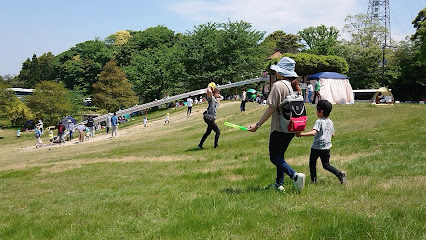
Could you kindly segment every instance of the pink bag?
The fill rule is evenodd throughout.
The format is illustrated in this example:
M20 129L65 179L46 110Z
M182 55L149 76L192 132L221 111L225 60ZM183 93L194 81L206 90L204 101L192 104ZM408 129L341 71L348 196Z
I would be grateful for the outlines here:
M288 131L291 132L297 132L304 131L306 128L307 118L308 120L307 116L301 116L299 117L291 117L288 126Z

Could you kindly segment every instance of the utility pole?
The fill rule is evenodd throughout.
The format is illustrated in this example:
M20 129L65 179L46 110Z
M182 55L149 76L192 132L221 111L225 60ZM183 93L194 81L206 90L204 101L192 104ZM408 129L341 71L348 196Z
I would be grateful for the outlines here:
M382 68L382 85L385 85L384 75L385 71L385 66L387 62L385 58L385 52L386 48L391 46L391 42L390 19L390 11L389 0L369 0L368 11L367 13L371 20L378 23L384 27L385 29L383 36L382 49L383 49L381 62Z

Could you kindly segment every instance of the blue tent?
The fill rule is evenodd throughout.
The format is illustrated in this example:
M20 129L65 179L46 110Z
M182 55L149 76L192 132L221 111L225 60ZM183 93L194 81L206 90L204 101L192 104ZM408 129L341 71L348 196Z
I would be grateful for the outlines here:
M328 79L348 79L348 77L339 73L333 72L321 72L308 76L307 80L316 80L321 78Z

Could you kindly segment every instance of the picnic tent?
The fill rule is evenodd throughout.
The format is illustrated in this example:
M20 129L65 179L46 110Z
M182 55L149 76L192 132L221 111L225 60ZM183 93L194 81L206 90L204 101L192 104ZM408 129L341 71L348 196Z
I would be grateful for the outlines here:
M327 100L333 104L354 104L354 96L352 88L347 76L334 72L321 72L308 76L307 79L311 81L312 85L314 80L320 81L320 93L321 99Z
M247 92L247 98L249 101L253 101L256 97L256 95L257 91L253 89L248 89Z
M32 120L27 120L24 124L23 128L25 129L23 130L33 130L35 127L35 122Z
M394 103L394 98L391 92L388 88L384 87L382 87L378 89L371 99L370 102L378 104L376 102L376 98L380 92L385 98L386 100L386 103Z

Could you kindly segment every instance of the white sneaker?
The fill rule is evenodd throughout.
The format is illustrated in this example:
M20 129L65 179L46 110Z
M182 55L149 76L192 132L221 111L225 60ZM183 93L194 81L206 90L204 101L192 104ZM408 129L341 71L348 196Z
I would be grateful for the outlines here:
M278 185L276 182L274 185L277 190L283 192L285 191L284 187L282 185Z
M301 173L296 173L296 177L295 180L294 185L297 191L299 192L304 188L305 182L305 174Z

